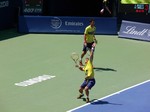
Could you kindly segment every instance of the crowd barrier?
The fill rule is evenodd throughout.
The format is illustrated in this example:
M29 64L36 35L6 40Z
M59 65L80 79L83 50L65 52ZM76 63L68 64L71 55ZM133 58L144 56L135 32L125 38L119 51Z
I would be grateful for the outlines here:
M89 20L92 18L94 18L96 27L96 34L117 34L117 18L115 17L95 17L77 17L55 16L20 16L19 19L19 32L26 33L61 33L70 34L68 33L74 34L78 34L83 33L86 26L89 25Z

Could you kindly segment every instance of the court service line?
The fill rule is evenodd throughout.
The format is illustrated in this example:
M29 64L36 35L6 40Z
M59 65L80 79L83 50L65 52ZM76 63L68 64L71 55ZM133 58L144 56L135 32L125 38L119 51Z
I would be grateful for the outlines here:
M145 81L132 86L119 91L114 93L101 98L94 101L94 102L105 99L106 98L110 97L117 94L121 94L120 93L133 88L141 85L145 83L150 82L150 80L147 80ZM90 103L86 103L86 104L80 106L70 110L66 111L67 112L73 112L73 111L86 106L89 105L90 105Z

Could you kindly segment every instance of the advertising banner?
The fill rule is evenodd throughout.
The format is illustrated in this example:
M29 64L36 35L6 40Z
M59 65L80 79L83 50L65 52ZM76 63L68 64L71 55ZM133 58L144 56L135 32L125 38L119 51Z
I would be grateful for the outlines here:
M64 33L68 34L69 33L78 34L83 33L86 26L89 25L89 19L90 21L91 17L75 17L57 16L58 17L50 16L20 16L19 19L19 32L32 33ZM117 19L115 18L102 18L94 17L96 28L96 34L117 34Z
M119 33L119 37L123 38L138 39L136 40L150 41L150 24L143 23L137 22L127 21L123 20L121 26Z

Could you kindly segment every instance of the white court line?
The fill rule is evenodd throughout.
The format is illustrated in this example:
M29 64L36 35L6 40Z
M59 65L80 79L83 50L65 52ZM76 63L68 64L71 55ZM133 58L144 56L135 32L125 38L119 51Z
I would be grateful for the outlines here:
M15 83L16 86L20 86L24 87L34 85L32 84L40 83L40 82L54 78L56 76L47 75L45 74L31 79L30 79L17 83Z
M149 82L150 80L146 80L146 81L140 83L132 86L119 91L112 94L106 96L94 101L94 102L105 99L106 98L110 97L117 94L121 94L120 93L133 88L143 84ZM71 112L75 110L86 106L91 104L92 103L87 103L85 104L70 110L66 111L67 112Z

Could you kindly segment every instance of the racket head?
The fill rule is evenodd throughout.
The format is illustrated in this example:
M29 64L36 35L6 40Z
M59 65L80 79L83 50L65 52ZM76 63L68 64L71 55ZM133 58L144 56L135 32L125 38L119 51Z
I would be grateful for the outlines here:
M76 63L78 61L79 57L79 56L76 52L72 52L74 53L71 53L71 57Z

